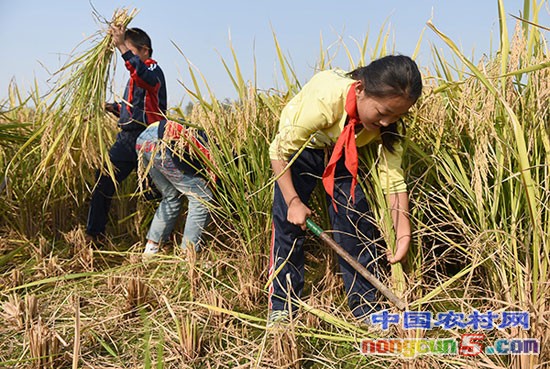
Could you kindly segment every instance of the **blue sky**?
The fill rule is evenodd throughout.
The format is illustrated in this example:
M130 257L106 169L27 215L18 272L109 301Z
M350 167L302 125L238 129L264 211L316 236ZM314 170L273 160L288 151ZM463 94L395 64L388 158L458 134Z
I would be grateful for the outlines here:
M354 51L353 39L362 41L369 34L369 50L373 48L379 33L386 21L390 31L390 45L394 45L396 52L409 55L413 52L427 20L431 18L434 24L459 44L467 55L474 53L476 58L497 48L496 38L499 34L497 0L366 0L343 3L323 0L233 1L208 0L204 1L145 1L91 0L100 15L110 19L115 7L139 8L139 13L131 25L146 30L153 39L154 56L166 74L170 105L190 101L180 83L190 84L186 60L174 47L174 42L206 78L217 98L234 97L235 93L221 62L221 56L232 64L229 37L240 61L245 80L254 80L254 59L256 60L257 87L267 89L284 85L278 73L277 57L272 34L275 33L284 53L291 61L300 81L305 82L314 72L314 66L319 57L321 35L325 47L337 55L333 64L348 70L347 57L337 41L342 40ZM30 91L35 76L43 93L51 86L47 81L50 73L58 69L67 59L67 55L81 42L100 28L92 15L92 8L88 0L59 1L16 0L0 0L0 37L4 56L0 76L0 102L7 97L8 83L14 77L21 91ZM429 67L432 61L431 46L446 49L432 30L426 29L418 62L421 67ZM127 77L123 65L119 61L112 91L120 94ZM519 15L523 5L523 0L503 0L507 13ZM547 1L539 22L546 27L550 25ZM509 23L513 26L513 20L508 16Z

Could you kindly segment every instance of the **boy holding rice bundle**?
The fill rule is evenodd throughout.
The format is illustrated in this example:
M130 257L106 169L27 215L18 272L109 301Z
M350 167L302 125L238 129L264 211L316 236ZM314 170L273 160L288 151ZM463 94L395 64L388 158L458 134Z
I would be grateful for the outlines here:
M148 125L163 118L167 108L167 95L164 75L156 61L151 58L153 50L150 37L142 30L138 28L126 28L112 25L110 29L114 44L120 52L130 75L121 103L107 104L106 109L119 117L118 126L122 129L117 135L116 140L109 152L109 156L115 171L115 181L120 184L137 166L137 157L135 149L136 139ZM88 240L95 240L105 232L111 201L115 191L115 184L110 175L102 174L98 170L97 174L99 178L92 194L86 230Z

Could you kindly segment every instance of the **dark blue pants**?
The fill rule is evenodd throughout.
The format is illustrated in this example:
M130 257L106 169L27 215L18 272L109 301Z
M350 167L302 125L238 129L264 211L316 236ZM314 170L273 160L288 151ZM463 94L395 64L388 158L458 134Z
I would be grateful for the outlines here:
M351 185L351 176L344 165L344 157L337 164L334 195L338 211L337 213L327 195L329 215L334 238L351 256L355 258L373 274L376 255L375 241L379 235L377 228L368 218L372 216L363 189L358 184L355 189L355 202L352 203L350 191ZM291 298L299 297L304 285L304 256L303 245L305 233L301 228L292 224L287 221L287 206L277 183L275 187L273 210L273 229L270 259L270 278L277 271L277 275L270 286L270 310L288 310L287 297L289 291ZM311 195L319 181L325 168L325 150L305 149L291 167L293 184L302 202L307 205ZM376 302L376 292L373 286L340 257L339 263L348 299L348 304L354 316L362 318L378 308ZM288 287L287 274L291 281Z
M112 198L115 192L115 184L110 176L106 175L101 175L99 169L96 174L97 184L92 194L88 216L86 231L87 234L94 236L104 233L108 219ZM141 131L122 131L117 134L116 140L110 150L109 155L115 171L115 179L118 184L130 175L131 172L137 168L137 156L135 148L136 140Z

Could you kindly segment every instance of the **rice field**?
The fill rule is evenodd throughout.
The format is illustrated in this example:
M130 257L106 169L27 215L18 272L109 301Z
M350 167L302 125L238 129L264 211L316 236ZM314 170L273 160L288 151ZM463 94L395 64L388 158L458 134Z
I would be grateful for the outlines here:
M465 326L446 324L427 329L392 324L386 332L368 330L355 321L348 309L335 255L311 233L306 242L306 287L290 325L277 329L266 328L268 270L273 182L267 149L276 132L280 111L301 86L274 35L284 90L258 90L254 81L243 81L238 56L222 61L239 97L231 102L217 100L200 70L188 65L194 84L185 87L194 104L190 112L179 106L172 106L168 116L199 123L214 141L212 169L220 179L204 254L183 254L176 249L182 234L177 232L158 258L144 264L141 258L144 238L156 206L136 185L141 174L134 174L119 186L104 244L97 248L85 242L84 230L90 194L94 184L94 169L106 161L106 152L116 133L116 123L103 113L105 87L109 81L112 55L107 36L99 31L85 56L77 57L60 72L59 88L44 96L37 90L23 97L15 84L9 87L9 99L0 103L0 300L0 368L296 368L496 368L533 369L550 367L550 68L546 25L537 25L537 15L549 2L524 0L525 19L509 30L502 22L498 51L475 62L463 54L438 24L427 27L445 42L449 59L434 48L430 65L421 65L425 93L406 119L405 168L410 195L413 241L405 264L387 266L381 261L381 279L406 301L408 313L462 313L470 320ZM350 70L391 50L382 32L374 43L357 43L353 52L345 45L350 65L333 65L327 51L321 49L317 70L339 67ZM380 247L392 247L391 227L385 206L376 206L375 219L384 237ZM315 222L329 230L324 197L319 191L311 202ZM417 356L361 354L383 349L389 343L417 350ZM386 204L380 189L369 181L362 183L374 204ZM443 355L437 340L455 341L454 354ZM131 24L133 11L122 11L111 20ZM374 150L362 151L364 166L374 166ZM533 349L536 342L538 354L517 355L522 347ZM83 61L92 59L102 66L91 72ZM388 313L395 317L399 310L389 306ZM80 91L94 91L86 100ZM498 0L500 15L508 14ZM358 51L359 61L350 57ZM491 321L490 312L499 317Z

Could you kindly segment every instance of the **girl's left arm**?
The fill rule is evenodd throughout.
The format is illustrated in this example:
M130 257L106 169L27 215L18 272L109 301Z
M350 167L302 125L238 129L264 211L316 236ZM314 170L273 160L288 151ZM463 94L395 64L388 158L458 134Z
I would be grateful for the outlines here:
M396 237L396 250L394 255L388 248L386 255L390 264L394 264L404 260L409 248L411 240L411 229L409 217L409 207L408 192L399 192L399 193L388 194L388 199Z

